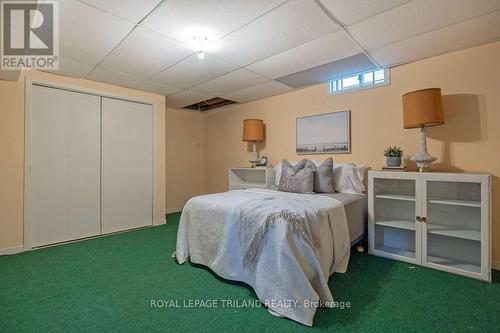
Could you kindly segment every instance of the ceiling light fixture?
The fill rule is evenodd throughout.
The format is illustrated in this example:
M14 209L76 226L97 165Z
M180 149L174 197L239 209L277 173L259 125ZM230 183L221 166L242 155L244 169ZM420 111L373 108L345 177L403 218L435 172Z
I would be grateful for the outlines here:
M199 60L204 59L204 50L199 50L197 53L197 56Z
M206 43L207 43L207 37L205 36L194 36L193 39L197 47L197 55L198 59L203 59L205 54L205 51L204 51Z

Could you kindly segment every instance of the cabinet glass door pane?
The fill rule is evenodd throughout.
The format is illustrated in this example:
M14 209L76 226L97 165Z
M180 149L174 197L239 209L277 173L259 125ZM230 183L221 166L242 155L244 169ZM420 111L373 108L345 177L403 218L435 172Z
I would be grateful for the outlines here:
M481 266L481 183L443 181L426 181L427 192L426 215L427 222L426 233L427 255L424 259L428 262L459 269L479 273Z
M374 178L374 217L375 221L374 232L374 249L383 252L390 254L403 256L411 259L415 259L416 247L416 226L415 222L416 202L415 196L416 192L416 180L398 179Z

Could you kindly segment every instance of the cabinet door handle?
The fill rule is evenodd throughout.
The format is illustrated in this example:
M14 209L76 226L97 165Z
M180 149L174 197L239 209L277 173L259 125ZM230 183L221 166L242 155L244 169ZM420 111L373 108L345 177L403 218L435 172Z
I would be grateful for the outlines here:
M422 218L420 216L416 216L416 220L419 222L422 222Z
M422 217L421 219L422 223L427 223L427 221L426 217Z

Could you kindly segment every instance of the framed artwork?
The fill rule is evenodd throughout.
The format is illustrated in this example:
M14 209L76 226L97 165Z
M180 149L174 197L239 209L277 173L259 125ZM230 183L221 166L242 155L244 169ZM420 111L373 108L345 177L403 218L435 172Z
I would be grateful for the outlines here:
M347 153L351 153L350 136L350 109L341 111L333 112L310 116L301 117L296 119L296 154L324 154Z

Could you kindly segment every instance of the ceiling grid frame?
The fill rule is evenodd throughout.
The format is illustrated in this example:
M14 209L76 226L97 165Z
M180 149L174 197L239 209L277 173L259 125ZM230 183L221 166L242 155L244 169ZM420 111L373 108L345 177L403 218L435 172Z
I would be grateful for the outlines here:
M320 1L321 0L313 0L316 5L327 15L330 19L341 27L341 31L343 31L368 59L379 69L382 67L371 57L371 56L354 38L346 29L345 26L340 23L335 17ZM378 15L380 14L375 14Z
M88 78L97 68L99 66L124 42L140 25L140 23L144 20L150 15L154 13L166 0L162 0L138 22L132 22L120 16L115 15L105 10L88 3L82 0L76 0L82 3L93 8L103 11L103 12L121 19L135 25L123 38L120 42L115 45L105 57L101 59L85 77ZM127 74L125 73L119 73L122 74ZM144 80L140 82L147 81Z
M397 40L392 40L384 45L366 49L348 29L350 27L364 21L382 14L410 4L419 2L421 0L410 0L399 3L396 1L389 1L384 3L392 6L383 5L374 7L372 5L369 10L362 11L361 14L371 14L366 16L361 16L356 10L355 5L347 8L347 12L341 12L346 23L344 24L337 18L331 4L329 8L319 0L313 0L314 4L339 28L337 31L341 31L377 68L386 68L395 64L385 64L386 60L382 58L382 63L378 62L381 58L375 59L372 52L395 45L404 41L428 34L475 19L492 14L500 9L495 9L496 4L494 0L488 2L483 1L483 13L468 17L463 11L468 7L464 5L462 10L462 14L457 14L456 18L465 17L456 21L450 20L443 26L435 27L431 24L431 30L417 33ZM141 85L148 83L150 87L157 85L157 91L163 86L167 90L172 91L176 90L167 88L175 88L179 90L166 96L170 96L189 91L190 93L200 94L189 89L191 89L239 70L244 69L267 80L252 87L255 87L270 81L280 83L275 78L268 75L264 72L257 72L248 67L258 62L271 58L277 55L299 47L310 42L324 37L335 32L327 32L313 38L303 38L304 41L298 44L288 43L287 47L284 49L244 65L237 64L221 55L208 51L205 52L215 58L233 65L234 69L219 75L211 77L205 81L199 82L186 88L175 86L175 84L159 81L154 78L160 74L184 61L188 58L193 56L195 52L191 52L186 56L174 62L156 73L141 77L138 83L127 87L141 90ZM80 60L73 59L71 56L65 59L78 65L91 67L91 69L85 76L78 76L80 73L74 74L78 77L83 77L89 79L94 72L100 68L105 69L120 76L131 77L135 75L125 72L121 72L114 69L108 68L103 64L118 47L135 31L140 27L150 32L161 35L184 46L189 47L188 44L174 37L170 34L164 33L148 27L144 24L146 19L156 13L169 0L160 0L156 4L150 11L135 23L133 16L128 15L127 11L122 11L119 13L125 13L125 15L120 15L100 7L98 2L96 5L88 2L90 0L74 0L76 1L133 25L132 29L101 59L94 65L90 65ZM292 2L292 0L283 0L273 7L263 12L249 20L243 22L234 29L214 40L210 43L215 43L220 41L278 9ZM432 54L427 57L445 53L455 50L465 48L499 40L500 36L486 40L453 48L451 43L447 46L443 47L443 51L436 54ZM230 92L224 92L222 95L234 94L235 90ZM417 27L407 32L418 32ZM404 59L396 65L406 63ZM356 14L359 19L353 20L347 18L356 18ZM409 61L413 61L423 58L421 57ZM410 8L414 7L419 5L410 5ZM133 19L126 19L126 15ZM251 87L241 89L242 91ZM313 45L320 45L321 42ZM68 70L73 69L69 66ZM135 8L131 6L127 8ZM247 14L247 18L251 17ZM333 3L338 5L338 2ZM378 11L374 10L382 9ZM301 39L295 39L296 41Z
M410 37L400 39L381 46L376 48L370 49L366 52L372 52L380 49L385 48L398 43L411 39L427 34L434 32L456 25L472 20L489 15L496 12L500 12L500 9L494 11L474 16L442 26L436 29L416 34Z

